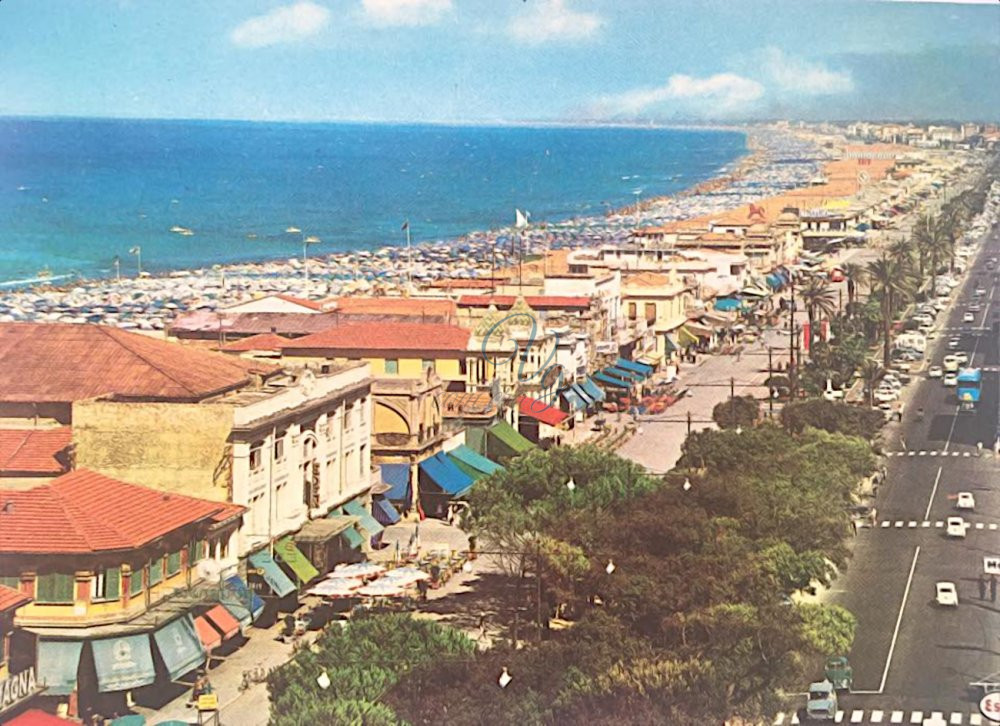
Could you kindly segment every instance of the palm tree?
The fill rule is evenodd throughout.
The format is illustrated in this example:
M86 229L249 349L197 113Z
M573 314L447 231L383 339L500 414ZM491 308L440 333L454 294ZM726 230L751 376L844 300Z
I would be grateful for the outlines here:
M936 277L938 261L953 254L955 222L945 216L937 219L926 216L919 221L914 230L913 241L919 253L919 278L922 284L924 279L925 267L924 262L929 259L931 263L931 275L932 281Z
M887 369L890 363L891 327L896 303L909 292L912 276L909 261L897 259L889 254L884 253L882 257L869 263L866 271L872 291L879 293L883 331L883 364Z
M859 371L866 388L866 399L869 406L873 406L873 395L876 381L880 378L884 367L875 359L865 359Z
M846 283L848 299L848 310L850 310L859 291L858 286L865 280L865 271L863 266L857 263L848 262L840 266Z
M812 277L807 282L800 290L800 296L806 308L809 324L810 338L814 337L816 314L818 312L828 317L832 316L836 310L837 300L831 287L820 278Z

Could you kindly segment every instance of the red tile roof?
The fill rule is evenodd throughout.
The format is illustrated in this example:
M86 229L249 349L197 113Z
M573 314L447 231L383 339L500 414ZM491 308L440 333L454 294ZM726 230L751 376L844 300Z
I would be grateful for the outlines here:
M541 296L524 296L526 304L534 309L590 308L590 298L583 296L567 296L541 295ZM488 307L493 304L499 309L512 307L518 298L512 295L464 295L459 298L458 304L462 307Z
M232 519L242 514L247 509L244 506L233 503L221 503L221 509L210 517L214 523L221 523Z
M0 553L83 553L135 549L182 527L213 517L232 505L152 489L119 481L82 468L59 477L48 484L25 490L2 490L0 496Z
M341 354L368 351L466 351L470 335L469 330L456 326L437 323L378 323L367 325L344 325L291 341L282 348L285 354L294 355L296 350L323 350Z
M348 314L392 314L418 318L426 316L436 316L453 317L456 312L455 301L447 299L411 297L369 296L345 296L343 297L333 297L323 301L325 309Z
M2 612L18 607L31 601L30 597L12 588L0 585L0 612Z
M60 474L68 469L65 457L61 460L56 457L72 443L72 431L69 426L49 429L0 429L0 472L10 472L40 474Z
M285 294L277 294L275 297L284 301L299 305L313 310L322 311L324 306L322 301L315 301Z
M107 326L67 324L0 323L0 402L69 402L106 395L121 399L176 400L194 401L250 383L250 372L273 372L279 369L261 363L196 349Z
M227 352L239 352L280 350L283 345L291 341L291 339L272 333L261 333L223 345L220 350Z
M505 283L510 278L507 276L493 279L487 278L450 278L435 280L428 283L427 287L451 289L455 288L478 289L490 289L494 287L499 283Z
M518 401L519 411L520 415L529 417L551 426L557 426L568 418L568 414L549 403L540 400L525 396L521 396Z

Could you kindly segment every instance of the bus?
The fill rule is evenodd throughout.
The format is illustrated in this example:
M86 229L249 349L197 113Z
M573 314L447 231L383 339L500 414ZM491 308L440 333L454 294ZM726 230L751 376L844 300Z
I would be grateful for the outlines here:
M958 372L957 379L957 387L956 392L961 410L973 410L980 400L980 396L982 379L982 371L978 368L963 368Z

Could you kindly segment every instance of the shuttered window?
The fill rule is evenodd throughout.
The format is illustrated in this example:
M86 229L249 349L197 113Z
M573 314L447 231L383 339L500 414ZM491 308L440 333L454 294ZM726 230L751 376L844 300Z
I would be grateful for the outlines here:
M59 603L74 603L74 578L73 574L52 573L37 576L35 602L52 604Z
M158 557L150 562L149 569L149 586L151 587L159 583L163 580L163 557Z
M119 567L96 570L93 580L93 588L92 599L95 601L114 601L119 599L121 592L121 573Z
M181 570L181 552L179 550L175 552L169 553L167 557L167 577L178 574Z
M130 586L129 590L130 596L135 596L141 593L144 589L143 576L144 567L141 566L133 568L130 580Z

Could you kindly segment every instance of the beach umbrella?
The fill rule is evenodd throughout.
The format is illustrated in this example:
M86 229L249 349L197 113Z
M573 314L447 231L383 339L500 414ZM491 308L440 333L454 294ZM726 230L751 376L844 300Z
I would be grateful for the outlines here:
M391 581L396 582L403 586L430 579L430 575L416 567L409 566L406 566L390 570L383 575L379 581Z
M356 579L342 578L323 580L313 587L306 591L307 594L316 595L333 598L350 597L354 596L354 591L358 589L361 585L360 581Z
M405 587L398 582L382 578L371 583L355 591L359 594L366 597L399 597L405 595Z
M361 562L345 565L338 565L330 575L328 579L333 578L362 578L377 575L385 571L385 566L372 562Z

